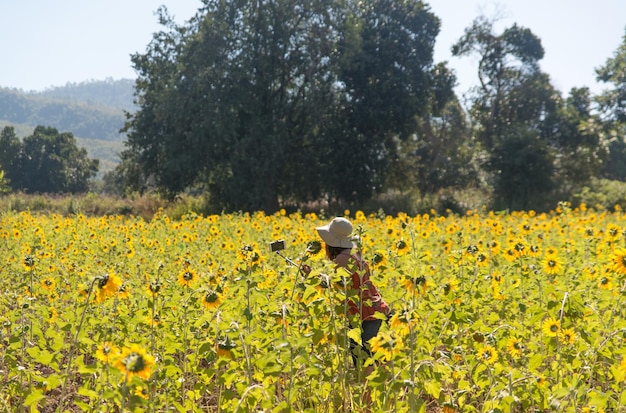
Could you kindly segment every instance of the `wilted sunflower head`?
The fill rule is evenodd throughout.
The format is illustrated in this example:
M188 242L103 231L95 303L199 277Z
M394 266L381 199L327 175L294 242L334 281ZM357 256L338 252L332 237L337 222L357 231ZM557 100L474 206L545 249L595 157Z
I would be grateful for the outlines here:
M34 259L31 255L27 255L26 257L25 255L23 262L24 266L28 267L29 268L34 266Z
M306 251L308 254L315 255L321 252L322 250L322 245L320 241L314 240L310 241L307 245Z

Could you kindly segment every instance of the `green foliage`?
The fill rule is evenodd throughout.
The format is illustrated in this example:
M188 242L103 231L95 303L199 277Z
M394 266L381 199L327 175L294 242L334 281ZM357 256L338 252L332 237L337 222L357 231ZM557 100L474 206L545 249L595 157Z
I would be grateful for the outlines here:
M520 131L502 139L493 149L489 163L487 167L495 172L494 193L494 209L526 210L534 208L540 210L545 210L555 203L550 198L554 184L552 179L553 173L553 161L552 156L545 143L535 135L526 131Z
M569 97L564 101L550 83L548 76L540 71L538 63L544 53L541 42L530 30L514 25L506 29L499 35L494 33L494 22L481 17L466 29L464 36L453 46L453 53L458 56L477 54L479 58L478 74L481 86L474 91L470 114L476 126L476 133L486 153L484 167L489 174L487 181L494 185L494 209L547 209L560 199L569 199L595 176L600 173L603 162L608 156L606 140L599 116L592 113L590 91L585 88L571 90Z
M616 180L600 179L593 179L579 191L573 199L577 203L584 203L591 207L598 208L611 209L618 205L622 210L626 210L626 182Z
M609 153L607 161L602 171L605 178L622 180L626 179L626 57L626 33L621 44L615 52L613 57L608 59L605 64L596 71L598 80L609 85L595 100L599 104L602 111L603 123L599 126L607 136Z
M598 80L602 82L611 84L612 88L605 91L598 97L598 101L604 110L614 121L626 123L626 88L624 87L626 84L626 30L623 38L622 43L615 52L613 57L608 59L604 65L596 70Z
M76 147L76 141L71 133L59 133L56 129L38 126L31 135L24 138L22 142L16 137L12 127L5 127L0 136L0 161L4 166L11 188L16 191L23 191L29 193L70 193L87 192L89 180L95 176L98 170L98 160L88 159L86 149Z
M396 142L405 140L416 130L416 116L428 117L434 100L442 107L452 95L453 75L441 64L436 71L432 66L432 52L440 22L423 3L412 1L341 2L329 0L312 0L305 2L271 1L241 4L211 1L186 26L176 27L163 10L160 17L167 30L157 34L145 54L134 55L132 60L140 76L136 86L140 109L127 122L128 146L116 181L126 181L138 190L148 189L151 184L170 197L192 187L208 191L216 209L275 211L281 202L306 202L324 198L336 202L362 202L385 188L390 162L397 152Z

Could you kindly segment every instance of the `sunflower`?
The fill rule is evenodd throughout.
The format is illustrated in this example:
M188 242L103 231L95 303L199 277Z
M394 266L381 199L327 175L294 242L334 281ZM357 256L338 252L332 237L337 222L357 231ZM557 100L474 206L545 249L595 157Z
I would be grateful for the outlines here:
M58 316L58 313L54 307L49 307L48 310L49 317L47 321L47 322L51 324L55 322Z
M261 255L258 244L254 243L250 245L245 245L236 252L240 260L246 262L250 265L255 266L259 265L265 260L265 256Z
M552 247L549 247L545 249L545 252L546 256L553 256L557 255L558 251L556 248Z
M458 280L454 278L448 278L443 284L442 286L443 292L446 296L447 295L452 292L457 290L458 284Z
M184 287L191 287L192 283L197 279L197 275L196 272L191 269L183 269L178 275L178 284Z
M48 295L48 301L52 303L56 301L58 298L58 294L54 291L50 291Z
M204 294L204 295L202 299L202 303L205 308L208 309L214 308L218 306L222 303L222 298L218 292L214 290L210 289Z
M146 381L150 376L152 367L155 362L154 357L146 353L146 352L143 348L136 344L131 344L131 346L123 349L114 364L115 367L126 376L126 380L130 382L134 376L138 376Z
M495 348L489 345L485 345L478 353L479 360L487 364L494 364L498 359L498 354Z
M612 265L612 269L619 274L626 275L626 248L620 248L612 255L611 260Z
M127 283L123 283L119 288L118 293L118 297L121 299L128 299L130 296L130 288Z
M453 406L449 404L445 404L447 405L444 405L441 411L443 412L441 413L456 413L457 411L457 409Z
M409 336L411 329L414 329L417 319L413 318L410 312L406 310L394 312L389 321L390 328L398 332L402 336Z
M545 335L549 337L557 337L560 330L560 321L554 318L550 317L545 320L542 325L542 330L544 334Z
M555 275L559 274L562 270L562 265L560 261L556 255L548 255L543 261L543 268L545 273L551 275Z
M536 376L536 383L538 387L543 387L546 385L547 381L546 376L542 374L538 376Z
M153 298L157 296L159 294L163 287L163 283L159 281L155 281L150 283L146 286L146 291L148 295L149 296Z
M25 256L22 262L23 266L25 270L31 270L34 266L35 262L34 258L30 255L26 255L28 256Z
M217 344L216 355L219 357L232 359L233 357L232 351L237 345L228 337L218 340Z
M54 290L56 285L56 284L55 280L51 277L47 277L42 280L41 281L41 285L46 291L50 292Z
M571 329L563 329L559 334L559 341L564 344L574 344L576 340L576 333Z
M606 231L610 238L614 240L618 238L621 232L621 228L617 225L612 223L608 225Z
M149 397L148 389L146 387L142 386L137 386L134 391L134 395L144 399L148 399Z
M400 336L396 336L391 332L387 331L383 331L368 341L372 352L381 356L383 360L390 361L394 355L398 354L403 347L403 342Z
M152 328L156 326L160 325L162 320L160 314L156 313L154 315L148 314L145 318L145 324L149 325Z
M95 302L103 302L107 298L115 294L119 289L122 283L121 278L114 274L106 274L98 278L97 289L95 297Z
M607 275L600 278L598 285L599 288L605 290L612 290L613 288L613 282L612 277L611 277Z
M540 252L541 254L541 249L539 246L535 245L531 245L529 248L528 252L530 256L535 257L539 256Z
M385 268L387 264L387 260L386 257L385 252L381 250L376 250L378 251L375 251L371 260L372 268L374 269Z
M394 243L394 251L395 249L397 256L402 256L408 253L411 248L411 247L408 241L403 239L400 239Z
M385 232L386 237L391 238L395 238L397 235L397 230L394 228L390 226L387 226Z
M476 262L478 266L483 267L487 266L487 265L489 262L489 257L483 253L481 252L482 253L478 253L476 257Z
M520 339L516 337L511 337L507 342L506 349L509 354L514 358L516 358L520 357L523 352L524 348L524 347Z
M486 245L489 250L491 255L494 256L499 254L500 250L500 244L499 242L495 240L488 241Z
M100 344L97 349L95 355L96 358L105 364L111 364L120 354L120 349L114 345L110 342L105 342Z
M516 260L518 256L516 252L513 248L508 248L504 253L504 257L508 262L512 262Z
M414 277L405 277L402 282L402 285L409 291L413 292L414 295L418 295L420 292L420 287L424 294L426 293L427 285L426 278L422 275Z
M320 241L314 240L309 242L308 241L306 251L309 255L314 256L321 255L320 253L325 250L323 249Z

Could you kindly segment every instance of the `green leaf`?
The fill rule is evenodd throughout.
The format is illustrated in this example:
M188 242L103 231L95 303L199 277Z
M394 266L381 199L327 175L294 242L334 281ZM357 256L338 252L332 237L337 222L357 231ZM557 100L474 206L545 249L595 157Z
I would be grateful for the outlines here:
M97 399L99 396L98 392L97 392L94 390L86 388L79 388L77 392L80 395L85 396L93 400Z
M537 370L537 368L541 366L543 362L543 355L541 354L534 354L529 360L528 366L529 370L529 371L533 372Z
M430 395L436 399L438 399L440 395L441 391L441 382L439 381L428 381L424 383L424 390Z
M351 329L347 332L347 336L353 340L358 344L360 345L362 344L361 335L361 330L358 328L353 328L355 329Z
M605 393L597 391L591 391L589 394L589 405L599 408L605 408L609 399L613 392Z
M51 353L46 350L43 350L37 347L32 347L27 349L27 353L33 358L33 360L44 365L50 365L54 358L54 354Z
M24 402L24 406L29 407L31 407L31 411L38 411L32 409L37 407L35 406L39 403L38 402L45 398L45 397L44 393L40 390L33 390L26 398Z

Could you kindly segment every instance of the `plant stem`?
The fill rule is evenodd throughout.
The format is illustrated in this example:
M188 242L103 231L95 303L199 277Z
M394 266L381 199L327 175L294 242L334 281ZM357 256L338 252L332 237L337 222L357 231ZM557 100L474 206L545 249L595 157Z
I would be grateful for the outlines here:
M80 334L87 310L89 307L89 300L94 287L95 283L102 278L98 276L93 279L89 287L87 294L85 303L79 324L77 328L75 336L70 348L68 355L68 359L66 368L64 381L63 385L59 404L57 408L57 412L62 412L65 404L66 394L66 390L69 379L69 373L73 359L75 350L77 346L79 335Z

